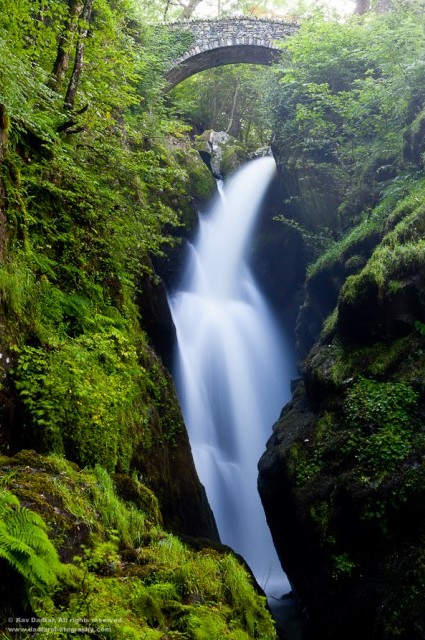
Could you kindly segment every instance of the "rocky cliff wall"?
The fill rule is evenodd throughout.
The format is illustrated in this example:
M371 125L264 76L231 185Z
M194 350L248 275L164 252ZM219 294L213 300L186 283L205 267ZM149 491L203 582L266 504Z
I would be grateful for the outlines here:
M293 585L306 606L309 617L308 639L317 640L393 639L420 640L425 635L425 613L422 596L425 583L425 469L424 465L425 445L425 269L423 239L425 220L425 182L419 181L408 189L404 198L387 202L317 263L306 282L306 296L298 320L298 339L306 356L302 368L302 381L297 384L292 401L283 409L259 465L259 489L278 553Z

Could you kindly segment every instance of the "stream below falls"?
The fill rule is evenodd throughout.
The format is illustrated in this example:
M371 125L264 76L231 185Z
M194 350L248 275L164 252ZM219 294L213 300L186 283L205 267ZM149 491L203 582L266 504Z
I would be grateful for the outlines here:
M296 373L294 359L266 301L252 275L248 263L255 225L266 192L275 172L275 161L267 156L248 163L223 185L219 185L219 193L205 212L200 214L199 227L194 244L188 244L185 266L179 285L168 299L177 332L178 344L173 373L181 406L188 430L196 467L214 513L222 542L243 556L269 598L280 598L290 587L276 554L257 490L257 464L282 407L289 399L290 378Z

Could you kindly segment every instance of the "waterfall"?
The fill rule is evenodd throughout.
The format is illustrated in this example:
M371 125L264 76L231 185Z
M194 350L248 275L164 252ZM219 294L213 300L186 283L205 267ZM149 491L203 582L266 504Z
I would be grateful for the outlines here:
M243 556L251 568L257 580L270 596L275 588L279 596L289 588L274 549L257 490L257 464L282 406L289 398L289 380L293 373L289 352L276 326L272 315L247 265L247 256L254 227L265 193L275 172L274 160L268 157L255 160L246 165L223 187L206 214L201 215L196 241L188 246L187 261L179 287L170 297L169 302L177 333L178 346L174 372L177 391L188 431L197 470L216 518L221 540Z

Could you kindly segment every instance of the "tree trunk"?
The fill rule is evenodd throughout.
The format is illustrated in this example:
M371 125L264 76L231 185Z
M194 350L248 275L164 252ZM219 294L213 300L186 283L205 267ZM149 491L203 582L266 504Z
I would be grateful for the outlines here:
M1 171L0 174L0 262L3 262L7 238L6 217L6 193ZM0 171L6 157L8 140L8 118L5 106L0 103Z
M189 0L188 4L186 5L181 14L179 17L181 19L188 19L190 18L197 7L202 1L203 0Z
M167 14L170 6L171 0L167 0L166 5L164 10L163 19L164 20L166 20Z
M354 13L360 15L361 15L367 12L370 8L370 0L356 0L356 5Z
M372 9L380 13L385 13L390 9L392 4L392 0L356 0L356 7L354 13L360 15L361 15Z
M69 15L59 41L58 46L56 59L53 66L51 86L56 90L59 90L64 80L69 64L70 54L78 26L78 20L81 15L83 7L83 0L68 0L69 11Z
M83 9L81 14L82 26L79 30L77 43L73 70L65 98L65 107L71 110L74 108L75 100L81 75L83 68L85 44L89 29L89 25L92 13L93 5L94 0L85 0Z
M226 133L230 133L230 135L235 135L234 130L235 132L234 125L234 119L237 101L239 90L239 84L237 81L234 91L232 107L230 116L228 126L226 130Z

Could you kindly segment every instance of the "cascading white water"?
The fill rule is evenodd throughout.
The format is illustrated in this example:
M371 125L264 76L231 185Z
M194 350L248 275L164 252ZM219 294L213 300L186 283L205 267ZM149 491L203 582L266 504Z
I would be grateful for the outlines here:
M174 371L176 386L187 427L198 473L204 485L217 522L221 540L243 556L266 593L280 595L288 589L274 549L257 490L257 464L282 406L289 398L289 380L292 374L292 361L275 325L273 317L246 264L246 259L254 225L263 198L275 171L273 158L261 158L244 166L225 186L207 214L201 217L197 241L188 247L187 265L179 288L170 298L170 307L177 332L178 350Z

